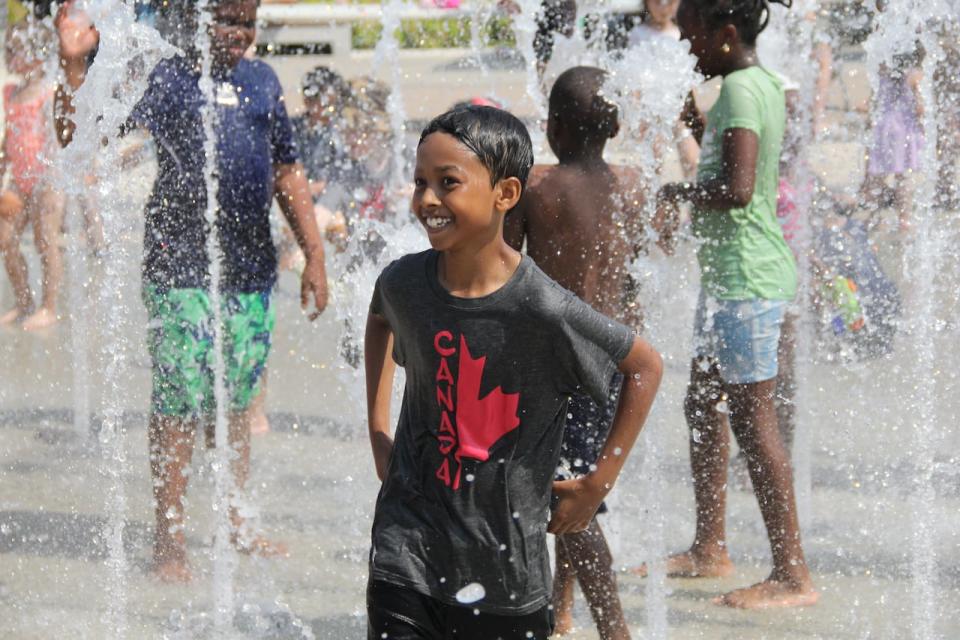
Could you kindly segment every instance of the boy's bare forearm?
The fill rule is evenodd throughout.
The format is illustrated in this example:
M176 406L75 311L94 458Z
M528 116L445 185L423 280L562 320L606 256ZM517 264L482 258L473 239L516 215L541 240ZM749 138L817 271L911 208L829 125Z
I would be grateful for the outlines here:
M610 433L598 459L596 470L586 477L596 491L605 496L613 487L634 444L641 431L653 404L662 376L663 366L661 357L647 342L638 337L626 359L621 364L620 369L624 376L618 407Z
M378 477L383 481L393 444L390 426L390 407L395 365L391 356L393 345L393 333L386 319L369 313L366 327L364 348L369 435Z
M322 239L314 214L312 196L302 165L298 164L280 165L275 168L275 183L277 200L290 226L299 245L308 261L312 259L323 260L324 254Z

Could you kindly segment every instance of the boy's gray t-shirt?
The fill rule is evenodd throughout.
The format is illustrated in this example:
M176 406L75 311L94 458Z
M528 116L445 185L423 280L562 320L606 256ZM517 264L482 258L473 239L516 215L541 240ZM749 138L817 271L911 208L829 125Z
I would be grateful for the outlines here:
M399 259L387 267L377 281L370 311L387 319L394 333L394 359L406 371L406 386L389 469L376 504L369 569L372 578L408 587L447 603L468 605L492 614L521 615L543 608L549 601L551 581L546 535L552 485L558 461L569 395L583 392L604 401L611 377L632 346L634 331L602 315L549 278L526 255L507 284L490 296L474 299L456 298L444 290L437 277L437 252L431 250Z

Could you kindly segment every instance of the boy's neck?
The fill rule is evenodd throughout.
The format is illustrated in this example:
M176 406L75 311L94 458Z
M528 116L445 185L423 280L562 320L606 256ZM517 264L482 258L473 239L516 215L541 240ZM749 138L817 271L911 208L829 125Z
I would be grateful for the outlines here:
M494 293L506 284L519 266L522 256L507 244L500 233L495 240L479 248L471 247L458 250L447 250L440 252L437 268L437 276L442 286L452 295L463 298L480 298Z
M572 151L563 152L558 154L557 158L559 165L584 167L586 168L606 165L603 157L604 145L591 145Z

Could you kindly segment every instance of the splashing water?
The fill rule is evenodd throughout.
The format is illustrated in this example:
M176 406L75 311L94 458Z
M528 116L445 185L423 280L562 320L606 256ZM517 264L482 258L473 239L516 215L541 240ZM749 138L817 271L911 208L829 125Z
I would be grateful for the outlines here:
M122 286L129 257L119 241L124 235L126 209L118 191L121 177L119 135L123 124L146 89L147 72L161 59L174 53L156 32L135 22L132 8L117 0L92 0L80 6L102 30L99 55L89 70L86 81L74 95L76 132L71 145L62 151L59 163L68 190L75 198L85 191L85 178L94 174L97 178L96 196L100 209L106 241L103 248L103 276L99 291L97 322L107 343L103 375L104 397L99 435L102 458L101 472L107 479L106 502L107 524L105 534L110 571L108 617L117 637L122 638L128 635L127 605L128 593L126 575L128 570L123 543L127 509L124 481L129 472L123 437L123 390L127 382L128 344L122 338L130 304L122 299ZM81 367L74 374L84 375Z

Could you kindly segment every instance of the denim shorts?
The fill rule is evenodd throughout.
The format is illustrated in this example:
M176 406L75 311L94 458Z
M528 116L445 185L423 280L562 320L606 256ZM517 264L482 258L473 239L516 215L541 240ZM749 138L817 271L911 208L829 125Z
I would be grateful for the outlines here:
M760 382L776 378L778 371L778 346L784 315L789 303L783 300L718 300L707 296L701 291L694 323L694 345L696 358L711 358L717 362L722 381L731 384L744 384Z

